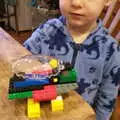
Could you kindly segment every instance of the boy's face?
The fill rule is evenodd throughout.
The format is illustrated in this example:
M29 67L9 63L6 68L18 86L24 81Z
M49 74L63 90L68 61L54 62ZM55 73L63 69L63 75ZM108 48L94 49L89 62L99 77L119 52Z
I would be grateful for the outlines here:
M74 26L78 27L87 25L92 24L96 22L96 20L100 14L103 9L105 5L109 0L60 0L60 8L62 15L64 15L66 18L68 24Z

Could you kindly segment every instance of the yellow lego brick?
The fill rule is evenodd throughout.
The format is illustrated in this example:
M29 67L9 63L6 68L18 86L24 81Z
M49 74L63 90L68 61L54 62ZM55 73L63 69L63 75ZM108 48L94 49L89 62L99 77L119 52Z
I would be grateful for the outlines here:
M62 96L57 96L57 98L51 101L51 105L52 109L53 112L57 111L61 111L65 108L64 107Z
M56 59L52 59L52 61L51 59L49 63L52 68L57 68L58 66L58 61Z
M64 108L62 103L61 106L56 106L52 105L52 112L59 111L63 111Z
M39 102L35 102L32 98L28 98L27 103L27 113L29 118L36 118L40 117L40 103Z
M33 105L34 104L34 100L32 98L28 98L28 101L27 101L29 105Z

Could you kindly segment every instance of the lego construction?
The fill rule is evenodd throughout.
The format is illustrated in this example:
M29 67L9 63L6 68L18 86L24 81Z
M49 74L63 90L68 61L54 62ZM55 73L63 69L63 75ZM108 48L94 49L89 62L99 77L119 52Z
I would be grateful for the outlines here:
M62 96L63 93L67 93L71 90L73 90L77 88L77 84L76 82L77 76L76 72L73 67L70 63L61 61L55 58L47 56L35 55L28 55L30 56L25 56L15 61L12 66L13 74L10 79L9 84L8 99L12 100L17 99L27 99L27 116L30 118L37 118L41 116L40 107L40 102L47 101L51 101L51 108L52 112L61 111L65 110L64 109L64 102Z

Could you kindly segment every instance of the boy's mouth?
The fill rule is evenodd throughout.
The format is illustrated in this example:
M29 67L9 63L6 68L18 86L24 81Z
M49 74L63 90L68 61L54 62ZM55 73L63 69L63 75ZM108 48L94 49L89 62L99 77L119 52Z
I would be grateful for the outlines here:
M85 15L77 13L70 13L71 16L80 17L84 17Z
M70 14L80 15L84 15L83 14L72 12Z

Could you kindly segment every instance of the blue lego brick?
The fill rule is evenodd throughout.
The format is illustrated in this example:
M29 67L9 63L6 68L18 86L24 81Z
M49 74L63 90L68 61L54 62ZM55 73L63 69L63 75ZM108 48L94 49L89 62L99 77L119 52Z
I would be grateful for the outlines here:
M44 85L49 84L49 79L47 78L43 79L37 79L39 80L33 79L26 79L23 81L18 81L14 83L14 88L23 87L27 87L33 85Z
M9 88L9 95L11 93L24 92L36 90L42 90L43 88L43 86L39 85L37 85L33 86L33 85L26 87L22 87L14 88L12 84L13 83L10 83Z
M9 94L11 93L24 92L28 91L39 90L43 89L43 85L33 85L26 87L22 87L14 88L14 82L17 82L13 80L10 80L9 83L9 92L8 90Z

